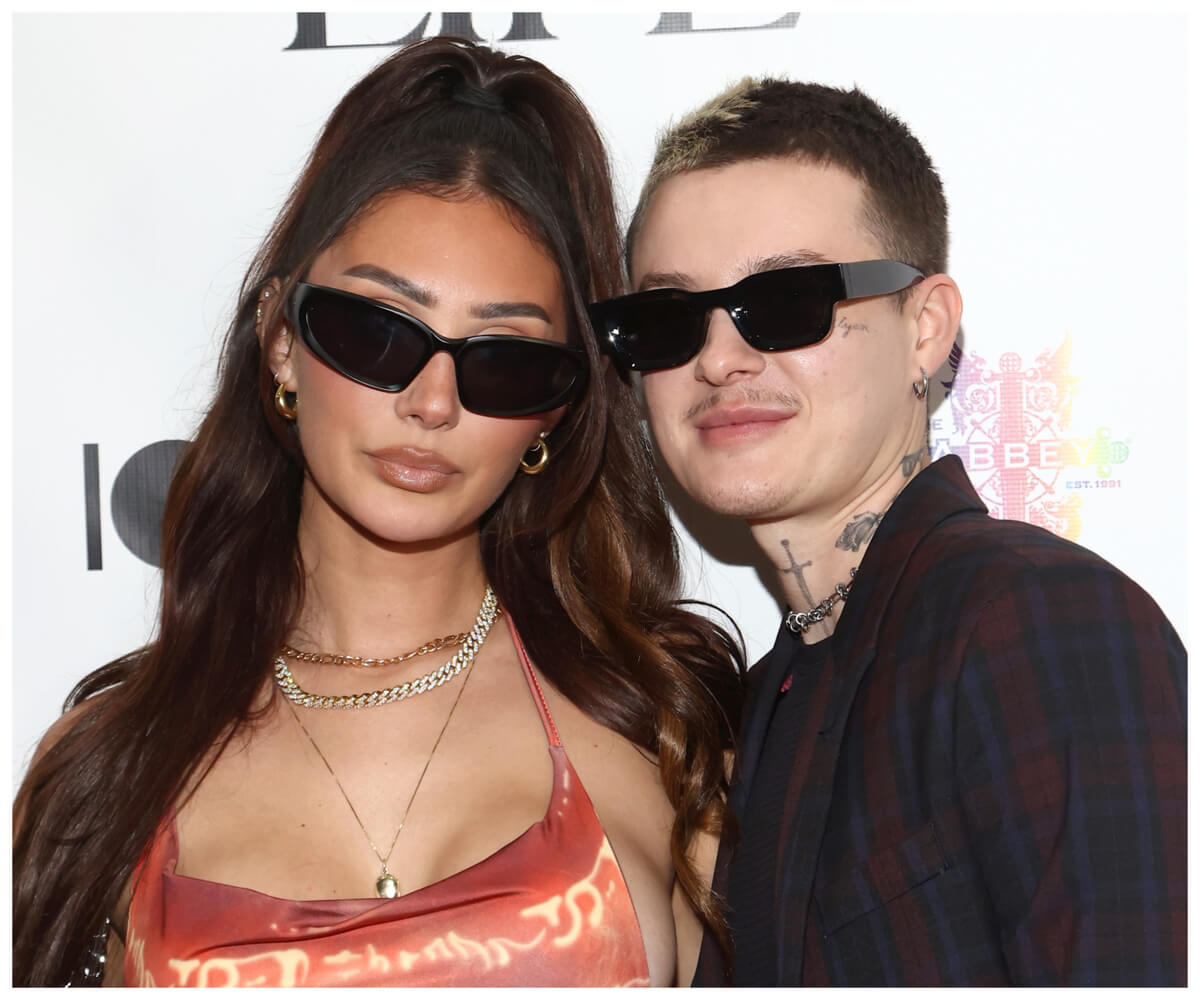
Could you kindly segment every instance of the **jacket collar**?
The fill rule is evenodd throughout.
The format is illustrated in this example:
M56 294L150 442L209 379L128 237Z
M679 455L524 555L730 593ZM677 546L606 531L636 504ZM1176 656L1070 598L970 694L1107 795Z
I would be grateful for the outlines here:
M948 455L927 466L902 490L885 515L868 547L836 626L830 647L839 664L856 676L842 678L856 688L861 675L874 656L881 620L880 609L887 606L909 559L921 540L944 520L965 512L986 513L986 507L977 495L958 456ZM731 797L731 804L739 815L759 760L766 735L797 640L782 624L774 648L752 669L751 694L742 730L738 786ZM833 698L829 707L835 716L847 699ZM824 732L839 725L838 718L826 718L821 725Z
M947 455L926 467L899 494L885 515L868 546L834 633L834 647L841 660L843 654L858 655L865 648L874 649L881 624L880 609L887 606L911 556L925 537L946 519L968 512L987 513L987 509L974 489L959 458L954 455Z

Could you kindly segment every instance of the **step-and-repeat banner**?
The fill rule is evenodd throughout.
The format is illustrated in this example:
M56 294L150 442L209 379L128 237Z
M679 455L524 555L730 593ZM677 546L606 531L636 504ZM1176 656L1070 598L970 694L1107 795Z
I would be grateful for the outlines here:
M32 748L78 677L151 636L156 612L159 511L177 449L194 431L213 386L216 353L241 276L329 111L354 82L403 41L438 33L473 37L541 60L573 84L598 119L610 147L626 219L651 156L656 130L741 76L772 74L862 88L909 123L941 170L951 209L951 267L966 300L955 373L945 370L931 429L933 452L959 454L994 515L1037 523L1098 551L1145 586L1185 634L1185 27L1182 15L900 15L816 13L575 15L549 12L512 14L18 15L14 18L14 470L13 767L19 779ZM780 619L771 572L743 527L705 516L668 484L684 542L691 592L726 608L743 628L752 661L770 646Z

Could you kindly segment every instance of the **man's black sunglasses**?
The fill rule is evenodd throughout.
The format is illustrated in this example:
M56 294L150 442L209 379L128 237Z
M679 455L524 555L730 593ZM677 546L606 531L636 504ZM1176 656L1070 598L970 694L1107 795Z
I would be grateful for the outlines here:
M834 305L844 300L898 292L925 276L917 269L891 259L791 267L752 274L729 287L697 292L664 287L597 302L588 309L601 344L623 367L643 373L676 367L695 357L703 349L708 327L708 315L713 308L724 309L745 341L759 351L782 351L819 344L831 333Z
M436 352L447 351L454 361L459 402L468 410L488 416L519 417L547 411L570 402L586 382L586 361L583 351L552 341L507 334L485 334L455 339L445 338L417 318L378 301L341 290L300 282L291 300L291 320L308 348L337 372L365 386L393 393L406 389Z

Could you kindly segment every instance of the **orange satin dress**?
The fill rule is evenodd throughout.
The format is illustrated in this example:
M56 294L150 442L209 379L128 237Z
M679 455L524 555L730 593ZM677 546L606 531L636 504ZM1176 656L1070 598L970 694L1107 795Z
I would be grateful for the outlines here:
M569 760L518 636L512 636L547 734L553 766L553 791L546 815L515 840L464 871L394 899L293 900L174 873L179 851L173 813L165 820L136 872L127 926L124 972L126 986L579 986L649 986L649 974L643 940L629 892L605 832Z

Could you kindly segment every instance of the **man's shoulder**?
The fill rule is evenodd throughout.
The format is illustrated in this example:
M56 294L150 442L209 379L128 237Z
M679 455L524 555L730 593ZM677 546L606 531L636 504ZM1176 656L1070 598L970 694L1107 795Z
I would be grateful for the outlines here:
M926 648L932 643L944 653L968 639L981 622L1010 632L1012 639L1076 642L1073 637L1100 629L1146 650L1169 649L1175 657L1182 648L1175 630L1152 597L1133 579L1093 550L1027 522L992 518L979 504L947 510L904 539L892 534L873 554L878 562L869 569L881 577L879 588L864 587L866 604L855 612L859 629L905 648ZM869 579L864 559L863 583ZM914 506L909 516L920 516Z
M926 468L902 491L867 552L859 577L877 576L881 584L874 599L878 602L890 594L890 603L908 604L904 597L937 592L954 604L956 596L976 602L983 595L1005 591L1015 586L1066 585L1075 580L1094 580L1113 588L1143 592L1131 578L1098 553L1041 527L1023 521L998 519L989 515L958 458L947 455Z
M1057 585L1074 580L1106 581L1109 586L1143 592L1141 587L1125 573L1095 551L1043 528L1020 521L998 519L979 513L969 513L940 522L925 536L910 558L905 582L927 586L961 586L976 578L990 590L1002 590L1026 581L1030 586L1052 581Z

